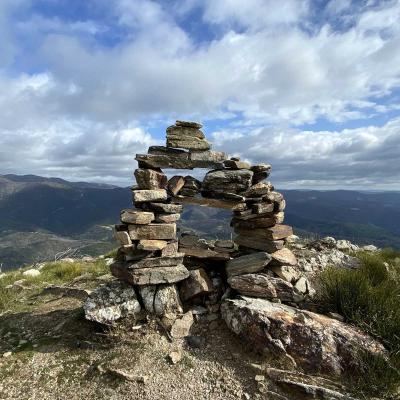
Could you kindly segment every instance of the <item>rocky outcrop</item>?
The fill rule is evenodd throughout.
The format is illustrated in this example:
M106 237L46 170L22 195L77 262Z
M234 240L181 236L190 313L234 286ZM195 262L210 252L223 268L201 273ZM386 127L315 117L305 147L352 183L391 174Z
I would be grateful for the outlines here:
M294 366L298 366L309 372L316 372L326 374L341 375L344 370L350 370L358 366L358 352L360 348L371 354L385 354L382 346L368 335L364 334L354 327L322 315L261 299L244 297L240 299L226 300L221 307L222 315L229 328L260 351L269 351L283 358Z

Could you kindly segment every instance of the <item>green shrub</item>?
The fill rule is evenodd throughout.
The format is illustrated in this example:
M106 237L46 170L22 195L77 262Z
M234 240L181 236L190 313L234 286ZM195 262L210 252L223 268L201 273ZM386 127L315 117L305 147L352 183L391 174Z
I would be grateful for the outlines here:
M331 310L339 313L345 317L346 321L355 325L376 338L383 344L389 352L389 359L377 357L368 357L361 352L362 364L362 372L356 378L356 386L362 391L367 390L371 393L383 395L386 391L385 397L380 398L390 399L396 397L390 397L394 387L399 386L400 378L399 370L400 366L400 253L390 249L386 249L375 253L363 252L356 254L361 263L360 268L354 269L329 268L322 272L319 278L317 288L317 295L322 303Z

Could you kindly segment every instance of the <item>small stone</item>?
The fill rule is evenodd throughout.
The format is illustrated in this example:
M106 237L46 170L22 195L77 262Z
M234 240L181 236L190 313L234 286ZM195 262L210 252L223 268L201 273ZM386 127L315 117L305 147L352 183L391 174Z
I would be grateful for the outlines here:
M163 201L167 200L167 193L165 189L159 189L157 190L132 190L133 201L136 202L148 202Z
M185 183L183 176L173 176L168 182L167 187L168 189L174 196L178 194L179 192L183 187Z
M188 336L189 332L194 321L193 318L191 311L186 312L181 318L176 320L172 326L171 328L171 332L170 333L173 338L182 338Z
M274 263L278 263L280 265L296 266L297 264L297 260L295 256L291 250L287 248L283 248L283 249L277 251L271 254Z
M36 277L40 275L42 273L39 270L35 269L29 269L25 271L21 274L24 276L29 277Z
M132 244L132 242L128 232L124 231L115 231L114 234L115 238L119 241L121 245L131 246Z
M250 165L248 162L232 160L232 159L230 160L225 160L224 162L224 166L227 168L239 170L237 169L250 169Z
M169 359L172 364L176 364L181 361L182 357L182 352L180 351L172 351L168 356Z
M10 351L3 353L2 357L5 358L7 358L11 356L12 354L12 352Z
M243 193L244 196L249 197L259 197L264 195L268 193L273 190L273 186L268 182L269 183L263 182L259 182L259 183L252 185L247 191Z
M258 382L264 382L265 380L265 376L263 375L256 375L255 377L255 381Z
M174 214L158 214L156 217L155 222L158 223L174 223L180 219L180 214L176 213Z

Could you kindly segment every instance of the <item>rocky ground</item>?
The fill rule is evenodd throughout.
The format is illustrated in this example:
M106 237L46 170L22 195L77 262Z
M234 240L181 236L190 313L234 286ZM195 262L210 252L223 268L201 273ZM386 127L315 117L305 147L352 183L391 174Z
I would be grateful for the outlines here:
M113 279L108 273L109 260L77 260L65 260L43 268L41 274L25 271L4 275L0 279L0 399L157 399L270 399L274 400L315 399L354 399L342 378L335 381L323 375L302 373L301 368L293 369L284 361L265 353L255 352L255 346L248 345L230 330L223 319L197 314L189 336L183 339L172 339L156 319L150 318L137 322L128 319L112 328L106 328L84 319L82 303L91 290ZM349 243L333 243L330 239L309 246L295 240L291 246L303 267L311 287L315 273L333 263L352 263L356 260L346 253L352 250ZM5 293L12 294L13 298L4 298ZM262 315L253 314L252 317L263 319ZM309 317L305 311L304 321ZM309 260L306 264L303 255ZM255 334L249 331L246 335Z

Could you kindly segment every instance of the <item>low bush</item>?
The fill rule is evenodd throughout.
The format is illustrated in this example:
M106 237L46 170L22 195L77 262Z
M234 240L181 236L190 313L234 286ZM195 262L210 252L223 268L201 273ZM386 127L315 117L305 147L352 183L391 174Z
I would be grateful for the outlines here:
M389 359L382 358L365 359L365 355L360 355L363 367L360 375L356 377L357 382L356 387L382 396L385 391L385 397L380 398L390 399L393 388L399 385L400 379L399 369L400 365L400 253L390 249L386 249L378 252L359 252L357 256L361 264L359 268L355 269L327 268L319 277L317 295L320 301L331 310L339 313L344 316L346 321L355 325L379 340L385 346L389 353Z

